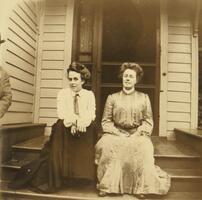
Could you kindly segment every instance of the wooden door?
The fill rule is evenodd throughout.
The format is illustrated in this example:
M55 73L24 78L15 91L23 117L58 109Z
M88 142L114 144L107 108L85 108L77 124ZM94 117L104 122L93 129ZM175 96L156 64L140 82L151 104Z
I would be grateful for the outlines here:
M155 126L153 133L153 135L158 135L159 99L159 25L159 5L158 1L153 1L117 0L99 0L95 1L91 0L80 0L76 2L73 47L73 58L71 59L84 63L91 70L92 76L91 82L86 86L94 90L96 96L97 110L97 121L99 126L105 102L108 95L121 89L121 79L118 77L120 65L124 62L136 62L140 64L144 71L144 76L142 81L137 85L136 89L149 94L151 101L154 116Z

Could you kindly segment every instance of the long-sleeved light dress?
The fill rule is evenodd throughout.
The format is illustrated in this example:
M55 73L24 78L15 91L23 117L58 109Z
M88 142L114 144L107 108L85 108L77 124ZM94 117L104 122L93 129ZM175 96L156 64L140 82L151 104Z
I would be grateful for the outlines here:
M102 120L103 135L94 148L96 148L95 162L98 166L97 169L97 179L98 177L97 189L109 193L147 194L166 194L170 187L170 179L169 175L154 164L154 151L152 143L149 136L151 135L153 128L153 123L152 112L149 98L147 94L136 91L130 94L126 94L123 90L108 96L105 107ZM138 136L140 132L145 136Z

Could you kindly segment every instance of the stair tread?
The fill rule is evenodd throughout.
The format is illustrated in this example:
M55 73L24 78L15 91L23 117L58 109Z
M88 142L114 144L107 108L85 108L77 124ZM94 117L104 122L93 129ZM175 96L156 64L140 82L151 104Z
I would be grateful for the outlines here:
M32 197L42 199L42 198L59 199L63 199L88 200L92 200L103 199L102 197L98 197L97 192L95 188L95 185L89 185L77 186L79 185L69 187L65 187L56 193L50 194L46 194L36 193L28 189L21 189L13 191L7 187L7 183L6 182L2 182L0 188L1 186L0 192L3 194L11 194L15 195L16 200L18 195L27 199ZM186 200L201 199L202 193L200 192L169 192L166 196L162 196L158 197L159 196L148 198L146 199L152 199L177 200L181 199ZM112 199L121 200L134 200L134 196L125 194L125 195L108 196L104 198L105 199L108 200Z
M8 168L19 169L23 166L27 164L31 161L30 159L16 160L12 159L12 160L7 161L1 164L1 167Z
M202 170L200 169L163 169L173 178L202 178Z
M172 178L202 178L202 170L200 169L164 169L171 177ZM11 160L3 163L1 166L2 167L6 168L19 169L24 165L25 165L32 161L29 159L25 159L23 160Z
M25 149L36 150L40 150L44 147L43 146L48 139L50 137L46 136L41 136L39 137L38 137L22 142L12 146L13 149Z
M151 138L154 145L154 153L155 157L174 157L181 158L185 157L196 158L200 158L200 155L192 149L186 145L182 144L177 141L168 141L166 138L162 137L153 137ZM34 138L18 144L12 146L13 149L35 150L36 150L40 151L42 148L44 144L48 139L50 137L46 136L39 136L41 137Z
M159 156L176 157L196 157L200 158L199 152L198 154L195 150L194 150L188 146L179 142L180 141L170 141L165 138L157 137L158 138L154 137L154 139L152 136L152 141L154 145L154 150L155 156Z

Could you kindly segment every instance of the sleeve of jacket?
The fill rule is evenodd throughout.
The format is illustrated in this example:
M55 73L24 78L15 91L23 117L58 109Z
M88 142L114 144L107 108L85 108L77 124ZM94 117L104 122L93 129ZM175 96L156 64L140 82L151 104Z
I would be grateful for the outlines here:
M0 118L2 118L8 109L11 104L12 98L11 88L9 80L9 76L3 69L1 72L1 86L0 84L1 89L0 90L1 90L0 99Z

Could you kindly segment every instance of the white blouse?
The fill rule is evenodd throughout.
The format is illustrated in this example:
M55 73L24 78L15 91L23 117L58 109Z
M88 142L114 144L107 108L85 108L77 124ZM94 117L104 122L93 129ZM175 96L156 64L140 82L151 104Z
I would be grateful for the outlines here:
M64 126L69 127L73 124L79 124L77 125L88 127L90 124L95 118L95 109L96 111L95 104L95 97L93 92L85 89L81 89L78 93L79 94L78 99L79 116L74 113L74 100L75 94L70 88L66 88L61 90L60 90L57 96L57 114L59 118L64 120Z

